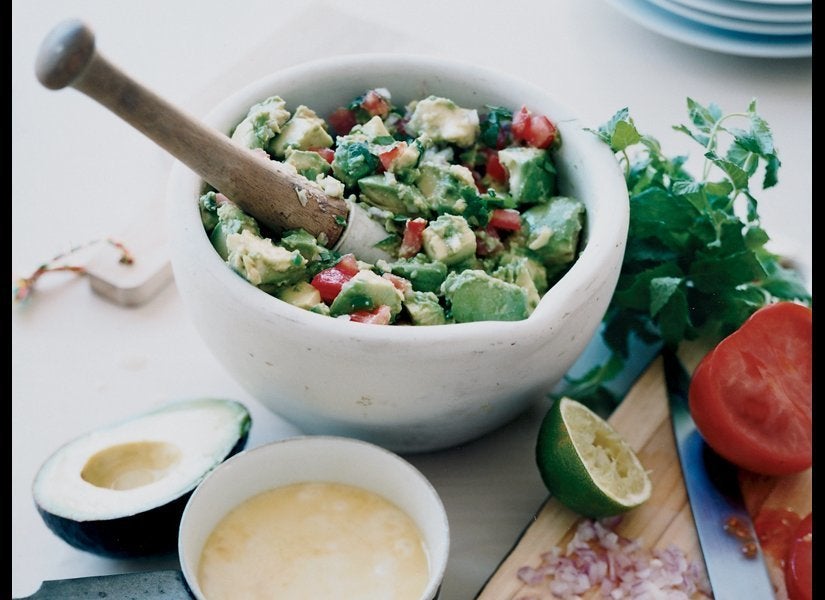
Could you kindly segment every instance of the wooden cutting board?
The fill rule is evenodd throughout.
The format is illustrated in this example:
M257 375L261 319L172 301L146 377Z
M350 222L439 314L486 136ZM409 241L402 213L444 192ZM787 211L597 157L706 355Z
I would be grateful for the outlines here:
M610 418L610 422L635 450L644 466L649 470L653 485L652 495L648 502L625 515L615 530L625 537L639 539L645 547L660 549L675 543L690 559L701 561L702 557L676 451L669 413L662 361L659 356L642 375ZM529 586L518 579L517 572L523 566L537 567L541 562L541 555L555 546L564 547L571 538L581 518L551 497L543 504L512 549L476 596L476 600L516 600L522 597L539 597L542 592L552 598L546 586ZM740 481L749 511L754 516L764 508L790 508L804 517L812 508L812 469L800 474L784 477L770 477L741 472ZM707 348L693 345L679 350L686 368L693 369Z

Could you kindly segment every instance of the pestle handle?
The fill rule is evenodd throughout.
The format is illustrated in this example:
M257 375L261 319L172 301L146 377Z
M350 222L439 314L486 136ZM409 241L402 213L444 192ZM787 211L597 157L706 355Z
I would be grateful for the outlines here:
M227 136L203 124L135 81L108 61L96 51L94 33L80 20L68 20L55 27L42 42L34 71L44 87L55 90L70 86L92 98L140 131L183 163L259 221L277 233L285 230L301 228L316 236L325 237L331 247L341 237L348 215L348 207L343 200L328 196L316 185L307 185L307 180L293 173L278 161L263 160L252 151L234 144ZM195 201L184 197L180 201Z

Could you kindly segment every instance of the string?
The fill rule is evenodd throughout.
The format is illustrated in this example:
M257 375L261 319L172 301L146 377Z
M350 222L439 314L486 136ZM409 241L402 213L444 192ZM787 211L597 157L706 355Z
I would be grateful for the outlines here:
M102 242L106 242L120 251L119 264L130 265L134 263L134 258L130 251L120 242L111 238L105 238L87 242L71 248L67 251L60 253L41 265L28 277L19 278L12 283L12 296L14 302L21 303L29 299L34 291L35 284L46 274L60 272L71 272L83 276L87 272L85 266L79 265L67 265L57 264L62 260L81 250Z

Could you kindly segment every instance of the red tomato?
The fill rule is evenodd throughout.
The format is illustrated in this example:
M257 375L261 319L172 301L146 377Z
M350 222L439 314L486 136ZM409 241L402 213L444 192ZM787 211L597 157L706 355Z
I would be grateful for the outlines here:
M427 225L427 221L420 217L406 221L405 228L401 245L399 249L399 256L403 258L412 258L421 250L423 237L423 232Z
M702 436L716 452L738 466L764 475L781 475L803 471L812 465L812 309L790 302L780 302L759 309L735 332L723 340L703 358L693 374L689 392L690 411Z
M330 115L327 120L329 124L338 135L347 135L357 122L354 112L346 108L339 108Z
M507 180L508 174L507 172L500 162L496 151L489 151L487 155L485 170L486 174L495 181L503 183Z
M400 142L389 150L380 154L379 159L385 171L390 169L392 161L402 154L402 153L407 147L406 142Z
M381 305L372 311L362 310L356 311L350 314L350 320L356 322L367 323L381 325L386 325L390 323L391 314L390 307L386 305Z
M492 211L489 225L497 229L507 231L517 231L521 229L521 217L519 212L514 209L505 209L497 208Z
M311 148L310 150L317 153L329 163L331 164L334 159L334 150L330 148Z
M809 513L806 518L802 520L793 535L785 563L785 577L787 590L790 600L812 600L812 513Z
M529 145L538 148L547 148L556 140L557 130L553 123L545 115L534 115L524 106L514 115L512 123L512 132L513 136L516 140L523 141Z
M365 110L372 116L381 116L379 117L384 118L389 114L390 106L388 102L384 97L374 90L370 90L365 95L361 103L361 107Z
M793 532L799 525L801 518L796 512L787 508L776 509L763 507L759 512L754 520L754 527L762 549L764 553L773 557L779 565L783 565L787 554Z
M343 285L358 273L358 264L353 254L348 254L343 256L337 264L316 274L311 281L311 285L316 288L319 292L323 301L330 304L337 296L340 292Z

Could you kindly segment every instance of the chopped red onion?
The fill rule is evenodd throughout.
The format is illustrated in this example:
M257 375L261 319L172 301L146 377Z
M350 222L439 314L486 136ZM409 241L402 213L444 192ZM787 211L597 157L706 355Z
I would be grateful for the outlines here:
M620 517L596 521L584 519L580 522L573 537L563 552L558 546L541 555L541 564L536 567L526 566L518 570L518 578L528 586L549 592L553 598L564 600L576 600L591 589L601 598L612 600L634 599L639 600L693 600L697 598L713 598L703 565L696 561L690 561L681 549L672 544L663 549L646 550L640 540L633 540L621 536L612 529L620 522ZM543 595L523 595L518 600L532 600Z

